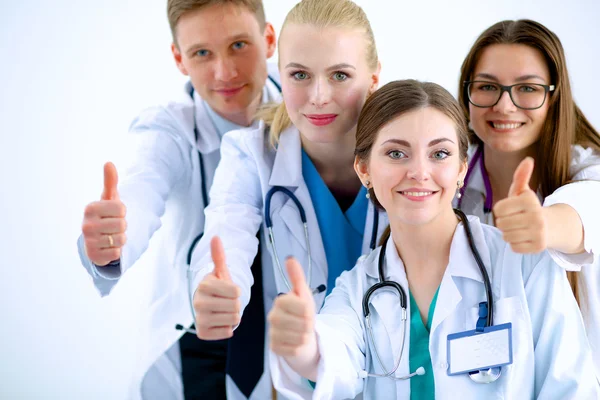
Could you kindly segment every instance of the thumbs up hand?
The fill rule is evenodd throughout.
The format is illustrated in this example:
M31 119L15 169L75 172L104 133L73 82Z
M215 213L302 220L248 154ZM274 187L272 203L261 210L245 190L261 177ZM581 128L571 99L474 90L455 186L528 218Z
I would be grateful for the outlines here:
M303 270L300 264L294 258L288 258L286 263L289 279L292 289L289 293L279 296L275 299L273 307L268 316L270 344L271 349L275 354L286 357L291 357L301 364L318 357L318 351L316 335L314 328L315 320L315 306L312 293L306 282Z
M240 323L241 317L240 312L241 308L240 299L240 289L231 279L226 263L225 254L221 240L216 236L211 239L211 255L215 266L213 272L207 275L199 284L194 296L193 305L196 316L196 331L199 338L205 340L220 340L232 337L234 327Z
M86 206L82 226L85 250L88 257L93 263L99 266L104 266L112 261L120 259L121 255L121 250L126 242L126 220L125 222L126 210L125 205L120 201L117 189L118 177L116 169L112 163L109 162L104 165L104 187L100 201L92 202Z
M493 209L496 226L502 231L504 240L511 245L512 250L518 253L539 253L548 247L548 226L546 213L539 200L535 191L530 188L529 184L534 168L534 162L531 157L527 157L518 166L514 174L508 197L496 203Z

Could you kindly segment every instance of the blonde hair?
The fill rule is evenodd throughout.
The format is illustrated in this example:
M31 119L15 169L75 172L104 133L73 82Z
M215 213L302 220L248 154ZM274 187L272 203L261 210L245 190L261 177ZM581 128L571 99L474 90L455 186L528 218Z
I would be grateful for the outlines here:
M287 15L282 27L281 33L289 23L306 24L321 28L332 27L363 30L367 41L367 64L372 70L376 70L378 63L378 58L373 31L365 13L358 5L349 0L301 0ZM270 129L269 140L271 145L275 147L282 131L288 128L292 123L287 112L285 103L283 101L279 104L269 104L259 110L256 118L264 121Z

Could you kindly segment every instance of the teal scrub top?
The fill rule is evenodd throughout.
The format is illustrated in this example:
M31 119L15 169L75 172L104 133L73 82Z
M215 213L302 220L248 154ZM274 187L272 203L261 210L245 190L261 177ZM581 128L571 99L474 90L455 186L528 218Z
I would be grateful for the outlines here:
M410 338L409 361L409 370L413 371L422 366L425 370L425 374L421 376L417 375L410 379L411 388L410 395L411 400L435 400L435 388L433 371L429 349L429 340L432 321L439 291L439 286L429 306L427 322L426 326L424 325L416 302L410 293Z
M322 179L315 166L306 153L302 149L302 173L308 189L315 211L325 251L328 269L327 294L331 292L335 284L335 280L343 271L352 269L361 254L368 204L366 188L362 187L353 203L344 213L335 198Z

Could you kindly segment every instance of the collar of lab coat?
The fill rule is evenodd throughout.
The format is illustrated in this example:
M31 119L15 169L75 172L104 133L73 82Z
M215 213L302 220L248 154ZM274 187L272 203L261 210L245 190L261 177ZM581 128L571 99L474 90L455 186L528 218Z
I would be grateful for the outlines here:
M478 162L474 165L470 166L472 170L470 172L469 181L467 182L468 188L482 194L482 196L486 196L486 190L480 164L483 158L480 158ZM468 150L468 160L470 161L473 157L477 151L478 145L471 145Z
M303 182L302 170L301 147L300 133L296 127L292 125L280 133L279 141L276 153L272 171L268 185L274 186L297 187Z
M221 142L221 136L212 121L205 108L210 106L199 96L198 91L194 91L194 101L196 125L199 133L196 145L200 152L204 154L210 153L219 149ZM265 104L273 102L278 102L282 99L279 91L268 78L263 89L261 104ZM194 130L192 125L191 130L191 140L194 141ZM191 88L189 84L185 86L188 93ZM252 126L258 126L256 121Z
M441 323L452 314L463 297L456 283L456 279L469 279L479 282L483 287L483 278L473 255L470 249L463 224L459 223L455 231L451 245L449 262L440 285L436 307L431 325L431 335L433 335ZM388 241L386 248L384 271L385 279L397 282L405 289L407 297L407 311L410 315L409 291L405 268L392 241ZM490 256L481 225L477 217L469 216L468 218L476 247L491 279ZM382 319L385 315L390 312L389 303L383 296L375 296L370 304ZM378 256L365 266L366 274L379 281L378 264ZM499 293L498 288L493 287L494 281L492 281L492 292ZM385 321L389 324L393 321Z
M462 223L459 223L453 236L450 251L449 263L446 270L445 275L450 275L454 277L467 278L483 283L483 278L469 246L465 229ZM405 278L405 270L404 265L399 256L391 236L386 247L384 271L385 279L395 280L400 270ZM489 251L481 228L481 224L478 218L473 216L468 216L469 221L475 244L479 252L483 262L489 274L491 271L489 266L490 262ZM378 261L367 264L365 271L368 275L375 279L379 280L378 265Z

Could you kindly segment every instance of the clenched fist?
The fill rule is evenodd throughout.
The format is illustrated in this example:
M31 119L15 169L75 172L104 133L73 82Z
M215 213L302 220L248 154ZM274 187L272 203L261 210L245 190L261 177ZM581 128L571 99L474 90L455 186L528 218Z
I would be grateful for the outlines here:
M117 189L118 177L116 169L112 163L109 162L104 165L104 189L100 200L87 205L85 209L82 230L86 254L91 261L98 266L104 266L112 261L120 259L121 255L121 250L126 242L126 236L125 232L127 227L125 219L126 211L125 205L120 201Z
M233 328L240 323L241 318L240 314L241 308L240 299L240 288L232 281L226 264L224 251L221 241L218 237L213 237L211 241L211 255L215 266L213 272L207 275L199 284L194 294L193 305L196 315L196 331L199 338L205 340L217 340L229 338L233 335Z

